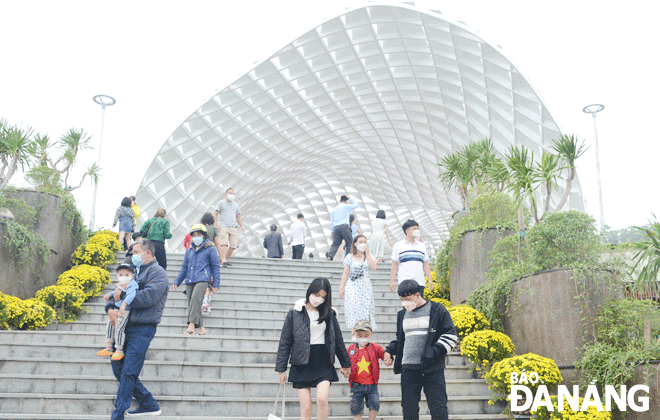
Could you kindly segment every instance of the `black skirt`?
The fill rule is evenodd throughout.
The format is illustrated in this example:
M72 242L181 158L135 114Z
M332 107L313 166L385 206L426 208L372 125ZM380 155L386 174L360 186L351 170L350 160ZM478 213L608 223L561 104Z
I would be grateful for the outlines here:
M337 382L339 381L335 368L330 362L330 357L326 344L310 345L310 356L308 364L304 365L292 365L290 371L288 380L293 383L293 389L300 389L316 387L321 381Z

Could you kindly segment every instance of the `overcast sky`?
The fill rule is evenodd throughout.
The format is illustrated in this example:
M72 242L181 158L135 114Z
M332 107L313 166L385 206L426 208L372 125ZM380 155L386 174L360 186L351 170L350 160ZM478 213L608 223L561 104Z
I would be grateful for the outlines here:
M95 94L113 95L118 104L107 108L103 141L102 172L97 203L96 227L109 227L122 197L135 193L149 163L173 130L206 101L253 66L322 21L366 2L344 0L322 1L112 1L1 1L0 37L3 48L0 69L0 116L15 124L29 125L55 139L72 127L85 129L98 145L102 108L91 100ZM577 162L588 213L599 217L592 118L581 111L586 104L601 103L607 108L598 115L598 132L606 223L614 228L644 224L660 207L660 196L656 191L659 139L657 125L660 88L657 60L660 31L657 20L660 3L647 1L608 2L596 1L417 1L417 6L441 11L446 19L463 22L487 41L498 45L537 89L564 132L576 134L590 145L587 154ZM90 216L92 188L88 182L74 194L87 222ZM80 170L96 161L96 149L83 153ZM12 181L22 186L20 177Z

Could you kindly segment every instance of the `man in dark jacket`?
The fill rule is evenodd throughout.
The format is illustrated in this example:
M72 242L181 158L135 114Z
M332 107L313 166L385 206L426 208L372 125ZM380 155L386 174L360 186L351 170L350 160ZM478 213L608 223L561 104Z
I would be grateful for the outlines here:
M125 331L124 359L111 362L114 375L119 382L118 390L115 404L116 408L111 416L111 420L124 420L125 411L130 407L132 398L135 398L139 405L137 409L128 413L139 415L158 415L161 411L157 402L152 395L138 379L144 362L146 353L155 334L157 326L160 322L167 297L169 284L166 272L157 262L154 257L155 249L152 241L145 239L140 239L134 244L132 260L138 274L136 279L140 287L131 305L131 311ZM115 296L109 298L105 308L111 322L115 322L118 314L114 307Z
M394 374L401 374L401 391L403 416L403 420L419 420L419 405L422 387L425 393L432 420L448 420L446 384L444 376L445 356L456 343L458 337L450 315L442 304L424 300L420 293L419 284L414 280L405 280L399 284L398 293L405 309L398 312L396 338L385 348L384 361L387 366L392 365L392 356L394 356Z
M267 234L264 240L263 245L267 250L267 258L284 258L284 254L282 240L282 235L276 231L277 229L277 225L273 224L270 227L271 232Z

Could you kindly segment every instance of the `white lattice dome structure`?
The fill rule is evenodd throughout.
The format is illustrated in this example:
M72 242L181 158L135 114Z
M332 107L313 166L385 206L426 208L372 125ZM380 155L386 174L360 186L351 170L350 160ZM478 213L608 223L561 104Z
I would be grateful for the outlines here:
M418 220L426 242L433 247L441 245L449 214L461 208L459 195L445 190L438 180L440 159L468 143L489 137L500 152L512 145L523 145L538 154L560 135L560 129L536 91L500 49L488 43L463 24L447 20L438 13L406 5L370 5L346 12L311 29L266 59L225 88L188 117L165 142L148 169L136 195L143 209L143 221L161 207L167 210L174 237L167 242L170 251L183 251L182 241L190 226L199 221L204 212L212 212L228 187L234 187L246 230L234 255L264 256L262 242L269 225L275 222L286 235L297 213L303 213L311 234L304 253L324 254L330 246L330 212L341 194L347 192L362 205L355 213L365 233L379 208L386 211L388 225L396 240L404 236L399 226L410 217ZM575 181L569 207L583 210L579 183Z

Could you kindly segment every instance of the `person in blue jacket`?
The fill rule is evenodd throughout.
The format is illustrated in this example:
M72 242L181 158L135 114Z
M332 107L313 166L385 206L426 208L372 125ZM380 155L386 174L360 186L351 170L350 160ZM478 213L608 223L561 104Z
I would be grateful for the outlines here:
M219 255L214 243L208 239L206 227L202 224L194 224L190 230L192 241L190 248L186 251L181 269L173 285L173 290L177 290L178 286L185 280L188 305L188 328L182 333L193 335L196 328L199 328L199 335L205 335L206 331L203 325L202 314L202 303L207 288L212 286L214 293L218 290L220 282L220 268Z

